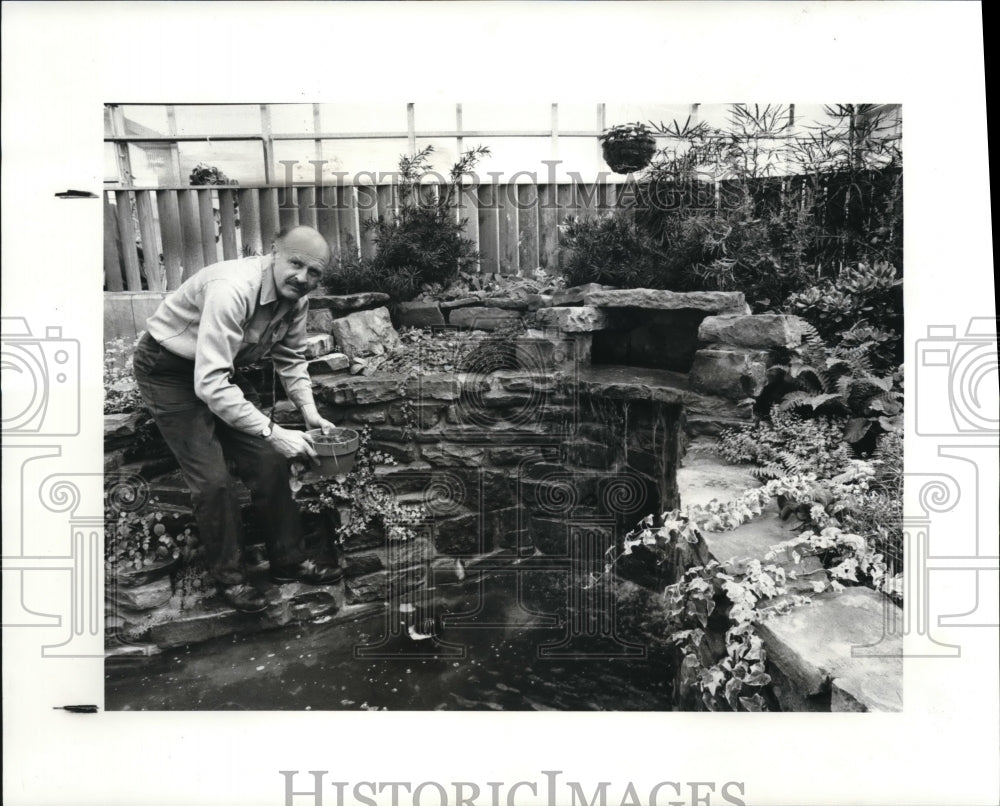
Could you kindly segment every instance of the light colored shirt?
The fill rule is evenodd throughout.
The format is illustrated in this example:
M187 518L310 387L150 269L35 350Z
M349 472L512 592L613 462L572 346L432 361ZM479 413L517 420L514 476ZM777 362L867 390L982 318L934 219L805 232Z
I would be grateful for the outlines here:
M255 362L269 354L289 398L300 408L313 402L311 383L304 355L308 306L308 298L291 301L278 296L273 275L273 258L269 255L221 262L203 268L167 296L147 322L147 330L153 338L169 351L194 361L194 391L216 416L238 431L258 434L270 419L250 403L232 379L234 368Z

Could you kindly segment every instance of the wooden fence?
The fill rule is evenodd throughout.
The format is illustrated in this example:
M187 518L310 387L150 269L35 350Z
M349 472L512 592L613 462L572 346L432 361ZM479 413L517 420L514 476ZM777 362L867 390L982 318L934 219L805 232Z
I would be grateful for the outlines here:
M375 252L371 232L365 226L366 219L393 216L399 202L399 186L387 185L298 186L220 186L107 189L104 194L104 262L106 291L170 291L207 264L268 251L275 235L281 228L305 223L318 229L330 243L335 259L356 252L369 257ZM508 274L558 266L559 226L570 216L591 216L617 207L625 184L572 182L567 184L501 183L464 187L455 206L456 220L464 221L465 233L481 254L480 271ZM422 185L421 192L426 199L442 191L439 185Z

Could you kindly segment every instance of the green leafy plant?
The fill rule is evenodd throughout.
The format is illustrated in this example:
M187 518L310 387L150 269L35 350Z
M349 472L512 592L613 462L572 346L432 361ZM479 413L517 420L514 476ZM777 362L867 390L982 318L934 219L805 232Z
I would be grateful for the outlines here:
M818 417L807 419L792 411L778 407L771 412L771 417L740 428L729 429L720 434L718 445L720 454L732 463L754 463L753 474L764 479L773 479L797 473L813 473L822 478L831 477L839 472L848 461L848 450L843 438L844 420L840 418Z
M104 501L105 541L105 570L110 575L125 572L141 571L157 564L166 564L176 560L190 563L199 558L202 552L195 525L190 519L161 511L155 498L137 510L119 507L113 494L106 491Z
M871 450L879 433L901 431L903 426L902 366L888 375L878 375L873 370L871 351L875 343L871 340L829 348L812 328L807 328L802 344L791 350L789 363L770 367L771 383L785 383L792 391L786 392L778 405L778 410L794 410L845 417L844 440L859 451Z
M343 294L365 291L385 291L396 302L413 299L425 284L450 282L462 271L476 265L480 258L473 242L464 236L464 221L456 221L455 208L464 178L472 172L480 159L490 153L487 147L478 147L465 151L450 169L448 182L433 189L422 184L429 171L433 146L428 146L414 155L401 157L399 163L399 205L397 214L368 220L365 225L372 234L376 254L370 258L362 257L356 252L342 259L324 278L324 284L332 293Z
M412 539L415 535L413 526L427 519L427 513L422 504L401 504L390 490L378 482L376 470L379 465L393 466L397 463L389 454L372 449L370 428L366 427L360 431L360 443L353 468L348 474L309 486L315 497L303 500L303 509L314 514L339 513L341 521L336 530L336 537L340 543L349 543L352 538L366 533L375 526L384 527L389 538L396 540ZM293 463L293 491L298 492L303 489L303 484L297 478L306 468Z
M147 410L139 393L133 374L132 361L138 338L134 340L120 337L105 343L103 359L103 380L105 392L104 414L125 413Z
M848 104L825 107L827 120L813 126L794 125L792 108L781 105L734 105L725 128L690 121L652 124L657 134L672 141L643 174L642 181L626 187L637 224L669 257L676 290L741 289L754 311L790 310L786 300L823 282L835 283L843 267L902 266L902 161L898 133L884 114L871 105ZM866 317L867 324L887 329L901 312L901 296L895 294L891 308L873 308L871 314L830 303L828 313L843 312L843 330ZM807 294L799 308L808 316L818 303ZM882 322L873 317L878 310L886 315ZM820 310L816 325L825 330Z
M593 218L570 217L560 227L560 266L567 285L571 286L594 282L624 288L644 287L653 288L671 288L677 286L677 277L671 270L671 259L635 223L628 212L616 211Z

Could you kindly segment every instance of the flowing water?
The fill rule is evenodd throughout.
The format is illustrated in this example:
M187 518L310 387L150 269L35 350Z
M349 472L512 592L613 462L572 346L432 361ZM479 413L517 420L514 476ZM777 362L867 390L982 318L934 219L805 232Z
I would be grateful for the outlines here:
M394 608L352 621L302 624L242 637L230 637L184 647L142 660L110 659L106 665L106 709L111 710L583 710L670 710L670 677L662 659L653 660L642 648L591 628L594 621L561 576L549 571L526 575L498 574L433 592L433 610L399 614ZM436 631L438 637L412 640L408 626L419 636Z

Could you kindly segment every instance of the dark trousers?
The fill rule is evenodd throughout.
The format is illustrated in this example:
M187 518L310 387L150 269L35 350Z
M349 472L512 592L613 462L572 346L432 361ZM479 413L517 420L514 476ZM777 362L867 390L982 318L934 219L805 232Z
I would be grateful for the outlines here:
M251 491L256 516L260 519L272 568L295 565L304 559L301 518L290 491L288 462L260 437L235 430L216 417L194 393L194 362L178 356L163 348L147 333L141 339L135 351L133 365L138 388L167 444L177 459L192 494L193 508L210 573L222 584L237 584L246 580L240 563L243 535L239 504L227 462ZM257 393L244 378L237 375L233 379L251 402L258 402Z

